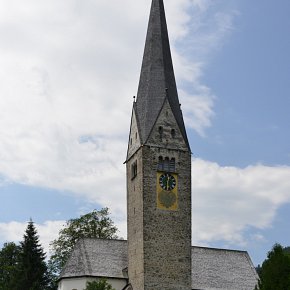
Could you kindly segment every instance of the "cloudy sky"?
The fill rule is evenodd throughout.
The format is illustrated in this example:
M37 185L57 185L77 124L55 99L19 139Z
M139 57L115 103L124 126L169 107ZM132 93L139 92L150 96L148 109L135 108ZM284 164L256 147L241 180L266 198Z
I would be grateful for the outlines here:
M55 238L64 221L107 205L120 230L119 235L126 238L126 200L125 159L133 96L136 95L151 0L145 0L25 0L0 0L0 246L7 241L21 241L28 219L32 218L35 222L43 245L47 251L49 242ZM289 80L290 70L290 2L286 0L165 0L166 11L176 77L193 157L192 161L193 203L193 245L249 250L255 266L263 261L267 252L276 241L285 246L290 246L289 222L290 218L290 84Z

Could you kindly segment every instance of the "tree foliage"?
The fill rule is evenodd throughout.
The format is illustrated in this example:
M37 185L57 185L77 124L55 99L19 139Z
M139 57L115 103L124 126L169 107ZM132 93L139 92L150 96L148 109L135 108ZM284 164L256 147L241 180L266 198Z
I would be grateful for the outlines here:
M83 290L115 290L107 281L106 279L101 279L98 281L87 282L86 288Z
M11 289L13 288L13 284L14 282L13 277L15 277L16 271L16 265L18 264L20 249L21 248L14 243L12 242L8 243L5 243L3 247L0 251L0 290L4 290Z
M16 269L16 273L14 281L14 285L13 290L41 290L46 289L47 283L47 267L45 261L46 256L42 248L39 243L39 240L36 229L33 222L31 220L27 226L24 236L23 240L20 244L20 250L18 262Z
M286 290L290 289L290 257L287 251L279 244L275 244L270 252L268 253L267 258L263 263L260 269L260 278L259 285L258 289L263 290Z
M46 290L57 290L58 288L58 282L57 284L58 275L55 271L53 264L51 260L50 259L47 263L47 274L48 284Z
M81 238L99 238L112 239L117 238L117 229L109 215L108 207L103 209L86 214L78 218L67 221L65 226L59 233L59 237L51 243L52 253L50 260L46 263L45 258L45 254L39 243L39 240L36 229L32 220L28 223L23 240L19 246L14 243L6 243L0 251L0 290L57 290L57 279L61 269L67 260L77 240ZM109 286L100 281L100 285L106 286L105 290L115 290ZM93 282L91 287L95 286Z
M290 256L290 247L285 247L284 250L285 253L289 256Z
M50 244L51 246L52 253L50 261L50 266L56 274L59 274L61 270L65 264L77 241L81 238L95 238L112 239L117 238L117 228L114 224L112 220L109 216L109 212L108 208L104 208L99 211L95 210L76 219L71 219L67 221L65 227L59 231L59 237Z

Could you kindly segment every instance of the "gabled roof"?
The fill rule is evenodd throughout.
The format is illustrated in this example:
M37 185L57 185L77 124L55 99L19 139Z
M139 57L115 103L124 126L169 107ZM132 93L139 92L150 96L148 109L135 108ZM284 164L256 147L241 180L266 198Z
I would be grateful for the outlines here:
M175 79L172 61L169 41L166 21L163 0L152 0L152 3L147 33L139 84L135 112L137 116L140 132L141 140L143 144L146 142L153 127L164 102L165 98L168 98L170 105L186 144L189 146L182 114L180 107Z
M230 250L198 247L192 247L192 285L193 289L213 290L218 289L241 290L253 290L257 283L258 277L255 269L247 252L243 251Z
M240 251L200 247L192 246L192 289L213 290L253 290L257 282L258 277L255 270L248 253L244 251ZM90 276L91 277L102 277L127 279L125 271L128 263L127 246L127 241L121 240L82 239L76 245L72 253L61 274L60 279Z
M101 239L85 238L78 241L60 276L60 279L64 278L92 276L93 277L121 278L125 278L123 271L127 266L127 241L121 240L111 240Z

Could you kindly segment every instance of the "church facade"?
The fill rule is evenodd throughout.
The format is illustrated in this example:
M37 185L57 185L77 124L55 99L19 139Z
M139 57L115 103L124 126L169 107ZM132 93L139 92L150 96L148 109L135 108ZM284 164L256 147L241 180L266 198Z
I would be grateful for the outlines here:
M209 289L253 290L257 282L257 275L249 256L246 252L240 251L195 247L191 247L191 153L178 96L171 56L163 0L152 0L151 8L137 97L133 105L126 162L127 182L127 203L128 241L89 239L79 240L59 279L59 290L84 290L87 281L105 277L116 290L126 289L143 290L174 290Z

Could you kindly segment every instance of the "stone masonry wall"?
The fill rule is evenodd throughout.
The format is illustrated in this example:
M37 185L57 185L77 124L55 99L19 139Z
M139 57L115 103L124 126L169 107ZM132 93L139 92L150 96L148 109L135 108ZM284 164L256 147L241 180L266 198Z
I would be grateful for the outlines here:
M136 146L134 143L139 142L137 137L132 139L134 140L129 148L130 159L127 162L127 220L128 258L128 274L133 287L133 289L144 289L144 267L143 234L143 210L144 206L143 203L143 167L142 150L138 150L134 153ZM131 126L131 133L132 137L136 137L137 127L135 119ZM132 174L132 167L134 163L137 167L137 173L135 177Z
M144 173L144 226L144 261L145 289L148 290L191 290L191 208L190 185L190 156L188 152L174 152L164 149L150 148L146 147L143 151ZM157 208L156 203L156 189L157 185L156 174L156 170L150 170L146 168L152 167L156 168L157 164L157 157L160 154L166 154L179 155L176 159L180 164L177 168L178 178L178 209L175 211L162 210Z
M129 280L132 284L134 290L191 290L191 154L181 134L168 102L166 102L151 133L149 140L134 153L128 149L132 153L127 163L128 217ZM162 210L157 207L157 173L158 161L160 156L164 157L175 158L176 171L178 182L178 210ZM132 179L131 165L137 161L137 175ZM131 128L131 134L138 127L132 121ZM160 127L162 127L162 136L160 136Z

